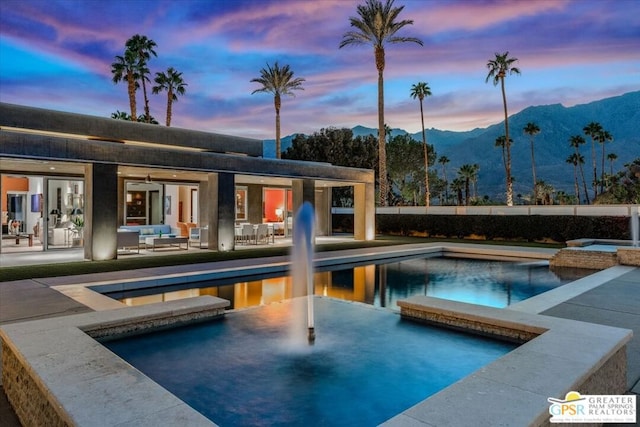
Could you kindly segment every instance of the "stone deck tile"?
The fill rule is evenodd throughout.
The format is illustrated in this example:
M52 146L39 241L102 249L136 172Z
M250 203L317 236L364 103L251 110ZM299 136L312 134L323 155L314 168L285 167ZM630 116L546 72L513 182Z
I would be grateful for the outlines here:
M546 315L629 329L633 331L634 336L627 346L628 369L627 376L629 389L636 394L640 392L640 269L635 269L619 277L547 310L541 313Z

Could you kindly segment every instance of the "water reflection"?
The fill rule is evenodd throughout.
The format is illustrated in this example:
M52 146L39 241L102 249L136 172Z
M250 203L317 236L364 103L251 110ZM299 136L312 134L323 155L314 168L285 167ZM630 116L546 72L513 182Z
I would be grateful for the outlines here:
M505 307L590 274L589 270L566 269L551 271L544 265L493 261L446 258L431 258L412 258L390 263L361 265L344 269L319 271L314 274L315 294L344 300L362 302L376 306L397 309L397 301L417 294L496 307ZM217 296L229 300L233 309L264 305L289 299L292 295L291 277L287 276L270 277L260 276L237 282L224 281L206 282L112 294L110 296L132 306L205 295Z

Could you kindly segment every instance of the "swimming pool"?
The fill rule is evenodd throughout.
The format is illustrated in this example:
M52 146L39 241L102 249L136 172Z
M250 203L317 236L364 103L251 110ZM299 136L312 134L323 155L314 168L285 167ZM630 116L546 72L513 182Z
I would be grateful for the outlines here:
M377 307L387 307L395 310L397 301L415 295L425 295L502 308L547 291L590 274L590 270L566 269L549 270L547 263L529 263L452 258L437 256L411 256L388 262L351 264L347 266L316 269L314 276L315 294L370 304ZM291 296L291 280L289 276L278 274L245 277L241 279L229 279L127 291L106 293L106 295L132 306L203 295L217 296L229 300L232 308L237 309L283 301Z
M303 298L227 313L223 320L191 325L103 343L112 351L218 425L225 426L301 426L373 426L381 423L514 349L518 345L488 338L425 325L401 319L396 313L367 305L316 296L315 303L317 337L314 345L291 345L287 332L293 304L304 302Z

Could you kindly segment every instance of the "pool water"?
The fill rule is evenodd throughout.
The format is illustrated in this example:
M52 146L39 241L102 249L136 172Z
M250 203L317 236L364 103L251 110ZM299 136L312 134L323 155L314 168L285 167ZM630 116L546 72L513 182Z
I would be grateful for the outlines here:
M513 344L402 320L396 312L329 298L315 297L316 341L312 347L305 342L292 344L286 334L294 304L304 304L304 298L227 313L224 319L102 343L215 423L222 426L372 426L377 425L514 349Z
M501 308L529 298L590 274L589 270L566 269L551 271L547 265L538 263L521 263L437 257L413 257L386 263L374 263L338 268L319 270L314 274L315 294L370 304L377 307L386 307L397 310L396 301L415 295L424 295ZM203 295L213 295L229 300L232 308L243 308L283 301L291 296L291 277L280 275L246 277L234 280L230 279L159 288L110 293L108 295L129 305L137 305Z

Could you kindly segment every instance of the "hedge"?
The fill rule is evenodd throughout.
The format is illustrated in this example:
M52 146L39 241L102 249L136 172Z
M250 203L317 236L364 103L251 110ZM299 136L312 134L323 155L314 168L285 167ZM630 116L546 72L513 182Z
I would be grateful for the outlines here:
M399 214L376 214L377 234L455 238L468 238L490 240L550 241L562 243L579 238L616 239L625 240L630 239L630 219L626 217L553 216L502 216L480 215L421 215ZM345 214L333 214L334 232L353 232L353 215Z

